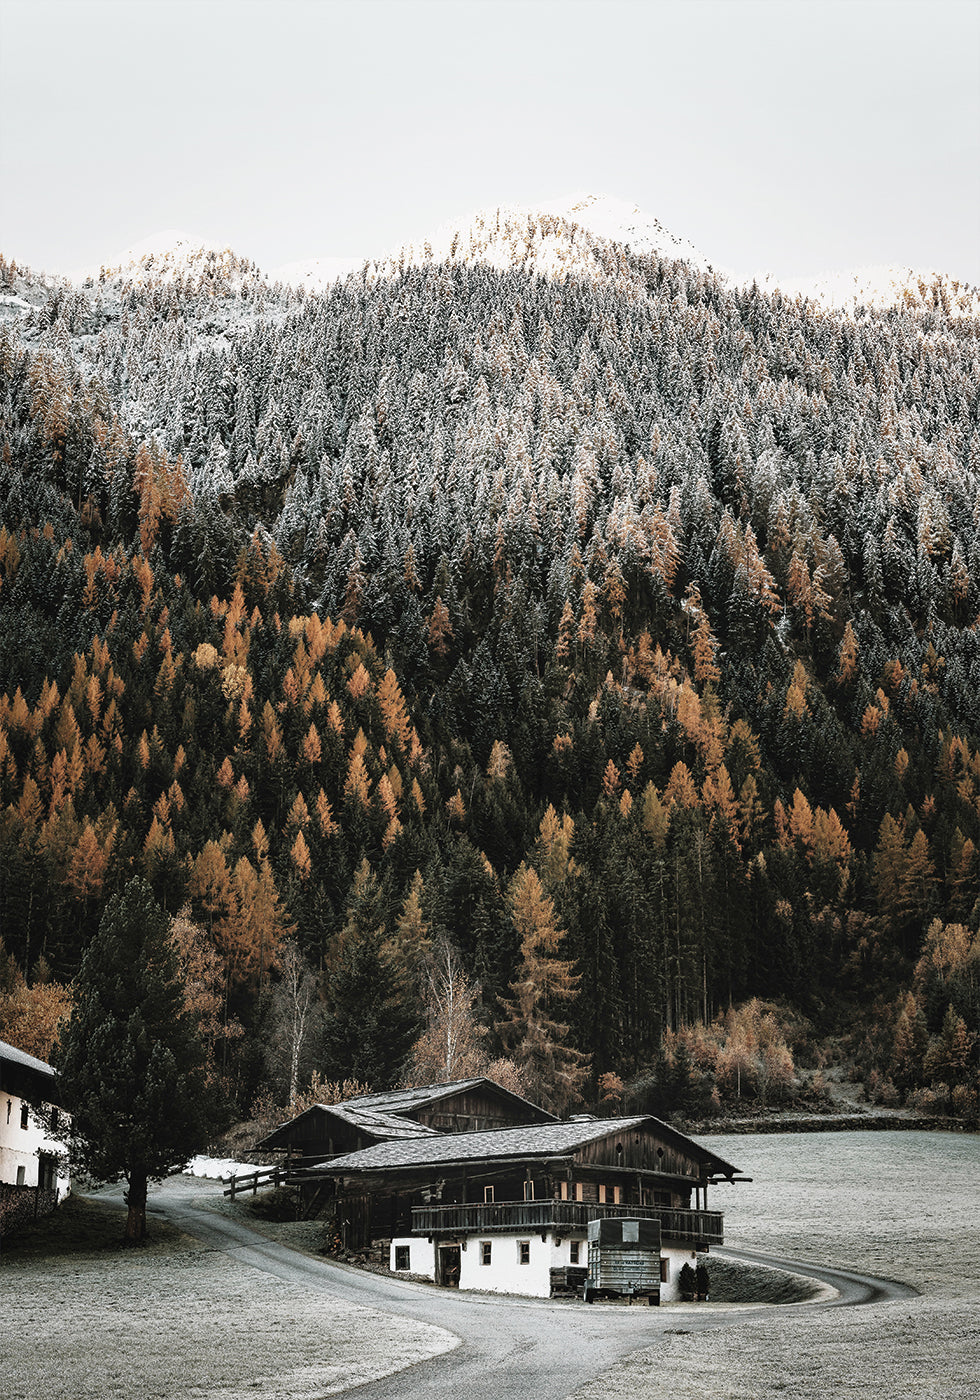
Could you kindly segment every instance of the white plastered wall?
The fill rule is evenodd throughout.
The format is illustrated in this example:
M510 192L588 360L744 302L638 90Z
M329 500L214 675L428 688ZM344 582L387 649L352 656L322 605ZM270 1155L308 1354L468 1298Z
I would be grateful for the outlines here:
M435 1247L430 1240L416 1236L394 1238L391 1242L389 1268L394 1272L435 1279ZM409 1248L410 1266L408 1270L395 1270L396 1248Z
M550 1270L553 1265L554 1243L550 1235L543 1240L540 1234L496 1234L485 1238L491 1244L491 1259L488 1265L482 1264L482 1241L479 1236L468 1237L466 1249L461 1251L460 1288L487 1292L506 1293L545 1298L550 1297ZM520 1244L523 1240L529 1244L529 1262L522 1265Z
M679 1283L680 1273L684 1263L689 1263L692 1269L696 1268L697 1254L693 1249L676 1246L661 1246L661 1260L667 1260L667 1279L661 1281L660 1299L662 1304L681 1300Z
M38 1186L39 1152L56 1155L61 1153L61 1144L54 1140L39 1123L38 1116L28 1108L26 1127L22 1127L23 1099L4 1091L0 1096L0 1182L14 1185L18 1183L18 1168L23 1168L23 1185L34 1187ZM70 1190L70 1179L60 1160L56 1183L59 1199L63 1198ZM50 1115L50 1107L45 1104L43 1112Z

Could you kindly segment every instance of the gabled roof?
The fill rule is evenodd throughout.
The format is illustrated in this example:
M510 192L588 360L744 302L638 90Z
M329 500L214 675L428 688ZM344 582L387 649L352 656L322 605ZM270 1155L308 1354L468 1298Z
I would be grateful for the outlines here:
M331 1175L356 1175L362 1173L407 1170L474 1161L495 1162L532 1157L564 1156L587 1144L603 1138L642 1128L655 1131L669 1141L673 1140L714 1174L730 1177L738 1170L676 1130L647 1115L637 1117L584 1121L558 1122L425 1138L414 1137L400 1142L386 1142L333 1159L326 1166Z
M546 1111L483 1076L469 1079L360 1096L332 1105L318 1104L280 1125L270 1134L255 1145L258 1151L284 1147L297 1136L297 1125L319 1113L329 1114L350 1126L382 1141L421 1137L442 1136L437 1130L416 1121L409 1115L425 1107L477 1089L483 1089L527 1113L529 1120L553 1119Z
M295 1117L281 1124L255 1146L258 1151L287 1147L293 1142L302 1141L306 1125L325 1115L362 1133L380 1141L438 1134L436 1130L409 1119L372 1107L352 1106L353 1100L337 1104L315 1104Z
M463 1080L439 1083L407 1089L397 1089L345 1100L343 1105L348 1108L377 1107L389 1113L409 1114L430 1104L478 1089L484 1089L496 1096L505 1099L514 1105L529 1110L530 1116L536 1121L554 1117L539 1106L505 1088L487 1077L475 1077Z

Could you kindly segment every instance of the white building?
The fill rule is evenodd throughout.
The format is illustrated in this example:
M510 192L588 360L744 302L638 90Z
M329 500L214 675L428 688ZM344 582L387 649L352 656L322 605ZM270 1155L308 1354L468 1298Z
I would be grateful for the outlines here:
M52 1135L61 1114L56 1073L44 1062L0 1040L0 1232L9 1231L15 1223L52 1210L70 1192L70 1178L61 1156L61 1145Z

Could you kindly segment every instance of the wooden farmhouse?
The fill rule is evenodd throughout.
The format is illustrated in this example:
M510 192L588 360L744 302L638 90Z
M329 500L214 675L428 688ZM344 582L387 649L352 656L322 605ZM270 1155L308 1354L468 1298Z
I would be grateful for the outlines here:
M294 1151L291 1179L320 1194L334 1196L338 1232L349 1249L389 1240L391 1270L462 1288L545 1297L585 1267L589 1223L603 1218L659 1222L661 1296L666 1302L678 1296L680 1268L723 1239L723 1215L708 1208L708 1185L736 1179L737 1169L670 1126L648 1115L600 1120L585 1114L563 1122L486 1080L471 1080L314 1108L269 1135L259 1146ZM317 1144L334 1148L317 1161Z
M63 1163L60 1143L51 1137L60 1113L56 1074L46 1063L0 1040L0 1234L7 1233L28 1220L51 1211L70 1190L70 1181Z

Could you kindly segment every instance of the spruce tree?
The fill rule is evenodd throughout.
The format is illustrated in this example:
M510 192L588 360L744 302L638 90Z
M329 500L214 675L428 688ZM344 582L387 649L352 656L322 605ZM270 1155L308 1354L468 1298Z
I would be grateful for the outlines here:
M73 1167L99 1182L125 1178L128 1183L126 1241L137 1242L145 1238L147 1186L177 1170L205 1146L209 1128L201 1046L192 1019L187 1013L168 921L145 881L137 877L109 901L96 935L83 958L74 986L75 1007L61 1039L57 1060L64 1105L71 1114L65 1141Z

